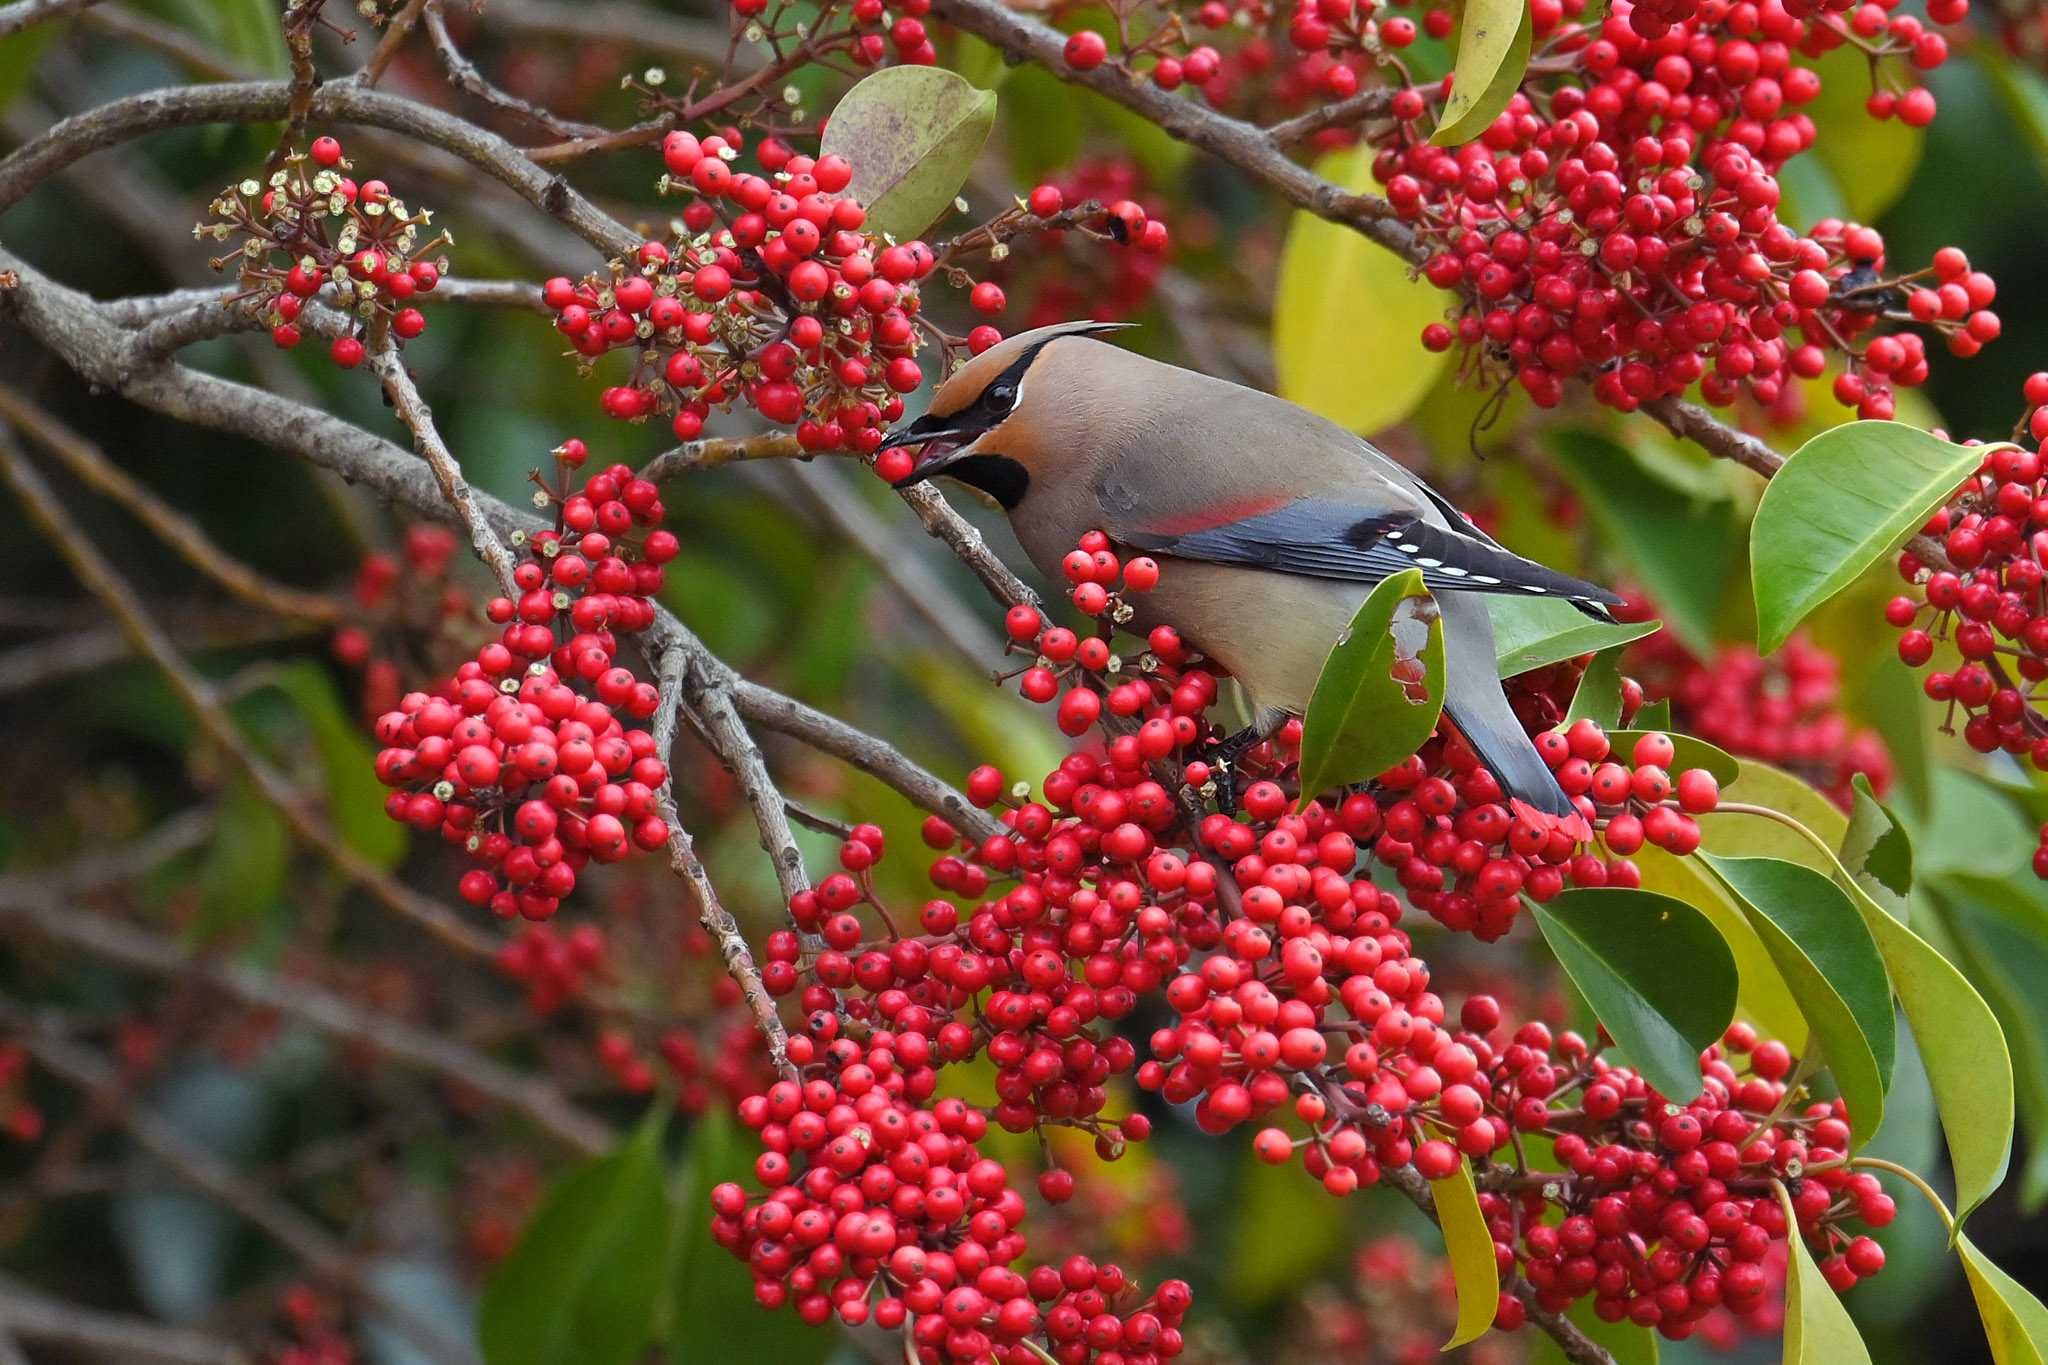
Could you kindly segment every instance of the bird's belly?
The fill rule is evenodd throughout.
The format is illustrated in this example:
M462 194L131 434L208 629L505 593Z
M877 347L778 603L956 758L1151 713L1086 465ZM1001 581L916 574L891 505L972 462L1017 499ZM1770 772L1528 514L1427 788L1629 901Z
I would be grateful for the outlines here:
M1219 663L1240 681L1256 709L1303 713L1330 650L1370 590L1370 585L1304 577L1172 558L1162 563L1160 581L1152 592L1132 597L1144 628L1171 624L1187 642Z

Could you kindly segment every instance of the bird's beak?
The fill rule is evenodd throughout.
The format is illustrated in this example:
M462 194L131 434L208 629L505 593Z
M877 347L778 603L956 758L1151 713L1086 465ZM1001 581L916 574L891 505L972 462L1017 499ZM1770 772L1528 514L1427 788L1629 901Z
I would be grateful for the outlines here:
M928 414L887 434L877 451L912 446L922 446L910 473L891 486L901 489L920 483L941 472L961 455L964 449L984 433L951 424L946 420Z

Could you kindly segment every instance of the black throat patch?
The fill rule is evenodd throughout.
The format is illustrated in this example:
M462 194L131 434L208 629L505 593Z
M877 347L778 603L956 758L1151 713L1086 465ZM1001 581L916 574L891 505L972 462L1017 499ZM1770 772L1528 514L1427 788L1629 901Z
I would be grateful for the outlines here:
M1030 474L1023 465L1010 457L997 453L976 452L947 465L941 472L943 476L952 478L988 494L1007 512L1015 510L1029 490Z

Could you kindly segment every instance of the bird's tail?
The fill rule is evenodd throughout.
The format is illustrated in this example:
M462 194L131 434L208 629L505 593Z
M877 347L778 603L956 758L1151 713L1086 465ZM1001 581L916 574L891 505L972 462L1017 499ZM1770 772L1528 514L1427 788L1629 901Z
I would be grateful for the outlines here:
M1527 819L1534 812L1538 823L1559 823L1570 832L1584 824L1584 818L1558 783L1506 703L1504 696L1496 692L1497 704L1489 705L1475 697L1446 705L1446 713L1460 735L1496 779L1518 814Z
M1483 601L1470 593L1443 593L1437 598L1443 615L1447 673L1445 714L1512 801L1517 814L1541 824L1559 824L1577 841L1591 838L1591 831L1515 717L1496 675L1491 623Z

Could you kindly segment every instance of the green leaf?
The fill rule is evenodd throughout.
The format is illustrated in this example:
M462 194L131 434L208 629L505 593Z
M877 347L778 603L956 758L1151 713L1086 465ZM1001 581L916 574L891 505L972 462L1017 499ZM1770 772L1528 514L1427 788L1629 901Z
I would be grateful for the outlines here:
M314 662L303 660L265 672L264 682L290 698L301 712L320 760L327 796L327 815L344 842L375 865L388 870L397 866L409 846L406 828L383 813L386 790L375 776L374 751L358 726L348 715L329 675Z
M1672 742L1675 756L1670 767L1672 774L1690 768L1701 768L1710 772L1720 786L1725 787L1736 782L1744 770L1743 764L1720 748L1697 738L1664 730L1654 731L1639 725L1631 728L1608 730L1608 737L1612 751L1626 763L1636 742L1647 733L1662 733Z
M1721 793L1722 804L1745 803L1789 816L1808 829L1825 849L1769 816L1718 810L1700 818L1705 847L1716 853L1779 858L1814 868L1832 877L1835 863L1828 849L1839 848L1847 832L1847 817L1836 805L1796 776L1755 759L1743 760L1739 780Z
M1627 1059L1660 1094L1681 1104L1696 1098L1703 1089L1699 1053L1719 1040L1734 1016L1738 989L1737 962L1713 922L1695 907L1665 895L1632 889L1570 889L1546 904L1530 902L1538 927L1564 970Z
M2011 1056L1997 1016L1964 975L1905 923L1905 898L1911 888L1912 853L1909 839L1859 775L1855 780L1856 805L1843 845L1842 872L1860 894L1863 916L1875 939L1926 1067L1954 1170L1958 1224L2003 1181L2008 1169L2015 1118L2015 1096Z
M1723 857L1703 852L1695 854L1739 900L1793 993L1849 1108L1853 1147L1859 1148L1880 1128L1896 1043L1891 990L1882 957L1860 910L1829 876L1803 865L1772 858Z
M1464 0L1451 92L1430 141L1439 146L1454 146L1479 136L1507 106L1523 78L1528 65L1533 33L1531 14L1526 0Z
M480 1309L480 1334L487 1365L631 1365L649 1345L671 1288L667 1261L673 1220L662 1148L669 1105L659 1103L615 1152L581 1166L553 1185L516 1247L488 1280Z
M1677 857L1647 844L1633 858L1641 878L1641 889L1665 894L1692 906L1712 920L1735 958L1739 981L1737 1009L1769 1038L1798 1038L1805 1032L1804 1015L1763 941L1738 902L1695 857Z
M1906 898L1913 884L1913 854L1911 841L1891 811L1877 799L1865 775L1858 773L1852 777L1854 803L1848 828L1840 848L1840 863L1866 894L1896 920L1907 920Z
M1739 538L1733 504L1724 498L1686 497L1646 470L1627 449L1604 435L1588 431L1554 430L1545 437L1546 448L1588 509L1605 544L1613 548L1639 576L1674 630L1692 651L1703 656L1711 653L1713 626L1734 567Z
M2000 1269L1965 1236L1958 1235L1957 1247L1996 1365L2043 1365L2048 1359L2048 1310L2031 1291Z
M1468 1165L1461 1159L1451 1175L1430 1182L1437 1219L1444 1238L1455 1281L1458 1309L1456 1329L1443 1349L1447 1351L1478 1339L1490 1328L1499 1308L1500 1280L1493 1239L1479 1205L1476 1189Z
M1904 924L1872 905L1866 914L1926 1065L1955 1175L1958 1223L2004 1182L2010 1158L2015 1118L2015 1094L2011 1059L2002 1029L1988 1004L1956 967Z
M1370 780L1415 751L1433 733L1442 707L1445 676L1443 634L1437 606L1424 588L1420 571L1410 568L1376 585L1331 651L1316 684L1304 717L1300 769L1304 800L1338 785Z
M1958 446L1899 422L1857 421L1824 431L1801 446L1767 484L1751 525L1750 552L1759 648L1765 654L1777 650L1806 616L1904 543L1980 464L1988 448Z
M2028 930L1998 914L1987 913L1971 903L1970 891L1944 886L1941 895L1929 898L1930 906L1973 980L1997 1015L2014 1060L2018 1111L2028 1139L2028 1158L2020 1173L2019 1201L2022 1211L2031 1215L2048 1201L2048 1004L2033 983L2048 978L2048 944L2039 930ZM2040 897L2048 900L2048 888L2041 888Z
M1413 275L1401 258L1345 226L1302 210L1292 216L1282 249L1272 319L1275 375L1279 394L1353 431L1369 434L1401 421L1415 409L1449 361L1448 353L1430 353L1417 342L1423 327L1442 318L1451 296ZM1372 148L1363 146L1329 155L1316 164L1317 175L1356 194L1379 189L1371 174ZM1359 318L1374 319L1369 330L1356 327Z
M706 1365L710 1362L773 1362L777 1365L821 1365L839 1346L841 1339L833 1329L807 1326L789 1307L767 1312L754 1300L749 1269L711 1238L709 1207L710 1190L720 1182L752 1180L751 1159L734 1140L734 1123L724 1110L715 1106L694 1126L682 1167L682 1196L677 1206L675 1266L668 1274L674 1297L666 1345L672 1365Z
M1780 1186L1780 1200L1785 1206L1788 1223L1795 1231L1785 1239L1789 1248L1783 1362L1787 1365L1871 1365L1870 1356L1853 1319L1826 1282L1796 1228L1798 1223Z
M1654 730L1670 734L1673 724L1669 697L1644 705L1633 719L1632 724L1637 730Z
M1932 797L1925 819L1919 827L1921 875L1931 877L1954 874L1991 879L2033 875L2024 866L2038 840L2038 822L2032 828L2006 792L1970 774L1943 765L1932 774Z
M1622 702L1621 675L1619 667L1620 647L1611 647L1596 654L1581 675L1566 716L1566 724L1589 718L1605 730L1618 728Z
M869 229L906 239L920 235L949 210L994 124L997 97L992 90L980 90L955 73L939 67L902 66L882 69L857 82L832 112L822 139L822 153L843 156L854 169L848 192L867 209Z
M198 874L199 908L189 934L201 943L246 926L272 911L283 891L290 854L290 835L281 815L253 785L239 778L229 786L222 800L215 829Z
M1484 598L1493 628L1498 671L1503 679L1567 659L1619 646L1657 632L1659 621L1608 624L1588 617L1563 601L1489 594Z
M2048 82L2030 68L2013 59L1994 45L1973 45L1971 56L2011 122L2017 127L2041 174L2048 177Z
M1656 1334L1625 1319L1615 1323L1606 1322L1594 1312L1592 1296L1586 1296L1575 1302L1565 1315L1587 1337L1605 1350L1615 1365L1658 1365L1660 1353ZM1545 1334L1535 1334L1528 1360L1530 1365L1569 1365L1568 1359L1553 1338Z

